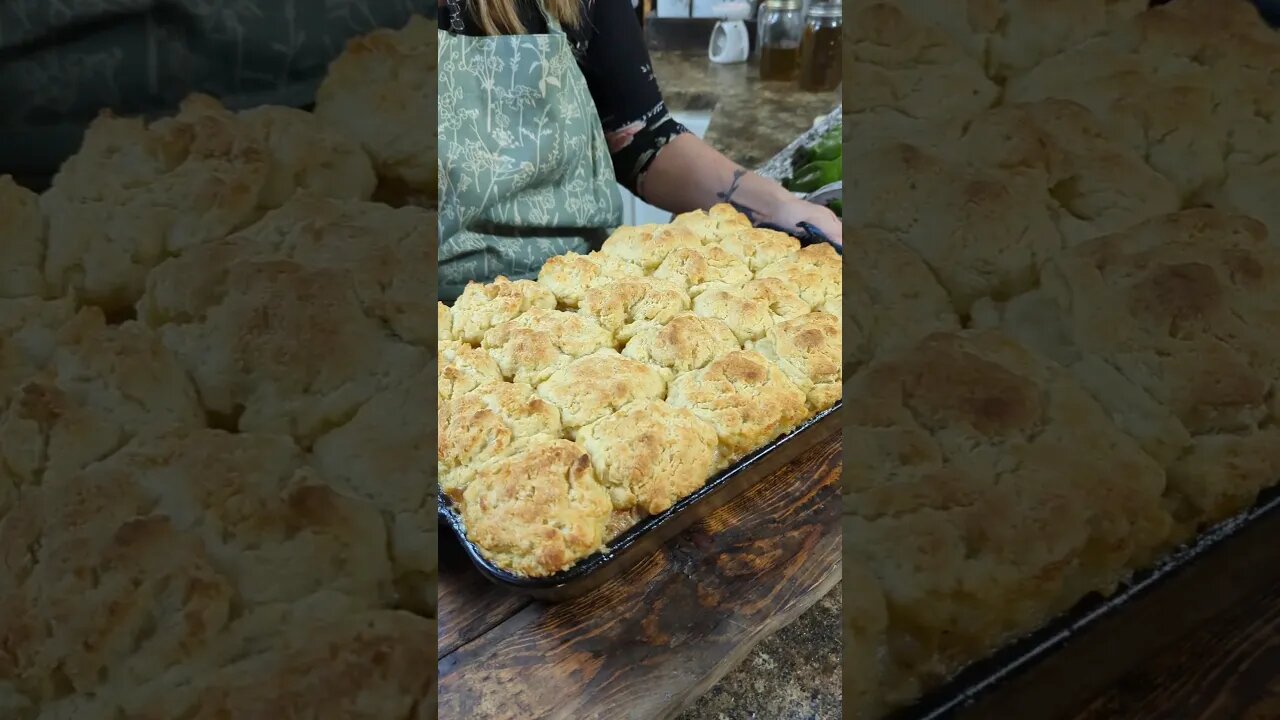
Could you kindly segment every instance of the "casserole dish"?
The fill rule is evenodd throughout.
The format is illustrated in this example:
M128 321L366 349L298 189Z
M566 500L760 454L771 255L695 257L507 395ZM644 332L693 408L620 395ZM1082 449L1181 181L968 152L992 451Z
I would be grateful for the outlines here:
M564 571L545 577L525 577L506 570L491 562L468 537L464 520L453 500L442 489L438 493L438 513L441 524L451 528L465 554L481 575L491 582L508 590L548 601L561 601L582 595L623 573L677 535L838 431L842 402L838 402L812 416L787 433L750 452L706 481L702 486L664 511L641 519L608 541L605 550L586 557ZM813 229L806 228L801 237L801 246L829 241Z

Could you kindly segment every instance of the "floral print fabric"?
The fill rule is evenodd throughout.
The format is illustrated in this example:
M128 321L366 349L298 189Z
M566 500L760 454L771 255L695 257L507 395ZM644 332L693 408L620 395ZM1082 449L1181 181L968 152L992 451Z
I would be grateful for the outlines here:
M674 138L689 131L673 118L667 109L654 74L635 11L629 0L583 0L585 22L578 28L565 28L606 133L615 173L620 183L637 195L643 175L659 151ZM536 2L525 0L519 7L522 23L530 33L546 32L547 26ZM469 13L463 12L459 18L460 33L480 36L481 30ZM450 0L455 4L465 5L476 0Z
M458 297L468 280L489 280L501 273L513 279L534 278L546 258L572 251L585 253L607 230L621 223L621 201L600 121L566 35L552 21L548 34L501 37L472 37L439 31L439 106L440 202L439 297L446 302Z

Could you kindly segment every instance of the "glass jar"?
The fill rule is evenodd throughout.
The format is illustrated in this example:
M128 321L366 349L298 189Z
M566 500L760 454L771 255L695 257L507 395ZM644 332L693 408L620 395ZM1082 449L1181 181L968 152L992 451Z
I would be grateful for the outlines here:
M761 79L768 81L790 81L795 79L799 68L800 47L804 30L803 4L801 0L767 0L760 8L758 19L758 37L760 72Z
M815 2L808 11L800 49L799 85L802 90L812 92L828 92L836 89L841 83L841 70L842 4L838 2Z

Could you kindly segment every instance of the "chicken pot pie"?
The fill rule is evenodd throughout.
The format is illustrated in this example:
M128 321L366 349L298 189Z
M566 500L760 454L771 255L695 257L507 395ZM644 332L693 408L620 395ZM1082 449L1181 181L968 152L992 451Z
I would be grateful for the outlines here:
M561 572L595 552L635 522L663 512L703 486L713 474L833 405L840 397L842 373L839 316L814 307L840 310L841 257L827 246L802 248L793 237L753 228L745 216L726 204L679 216L672 224L619 228L597 253L556 256L545 263L537 283L519 284L500 278L486 286L475 282L452 307L438 306L440 363L438 473L470 539L493 564L510 573L538 578Z

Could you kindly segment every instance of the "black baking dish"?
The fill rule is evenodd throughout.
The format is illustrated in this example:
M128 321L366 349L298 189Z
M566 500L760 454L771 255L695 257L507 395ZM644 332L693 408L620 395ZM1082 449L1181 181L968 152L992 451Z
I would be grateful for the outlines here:
M541 600L558 601L580 596L616 577L658 549L668 541L780 468L839 431L842 400L810 418L793 430L755 450L708 480L703 486L662 513L642 519L609 542L606 550L587 557L565 571L543 578L522 577L501 569L486 559L466 535L465 526L451 499L442 490L438 495L438 512L441 522L452 529L465 553L480 573L494 584ZM830 241L807 228L800 244L807 245ZM839 246L832 244L838 253L843 253Z
M1002 684L1050 655L1074 637L1108 615L1121 609L1213 548L1266 515L1280 511L1280 485L1263 492L1253 508L1206 531L1150 568L1136 574L1110 597L1104 598L1094 595L1086 598L1064 614L1024 637L1013 641L986 658L967 667L945 684L928 693L917 702L890 715L886 720L941 720L954 717L981 698L998 691Z
M727 469L712 477L705 485L664 512L641 520L611 541L605 551L589 556L563 572L543 578L526 578L507 572L488 561L466 535L464 523L448 497L441 492L439 499L439 514L442 522L452 528L466 554L482 575L495 584L543 600L558 601L580 596L629 569L677 535L838 431L841 401L785 435L754 451Z

